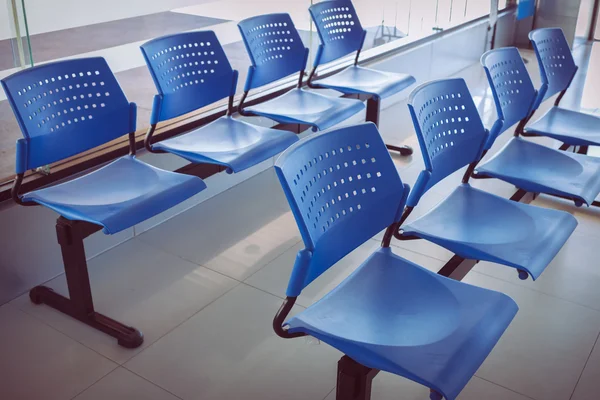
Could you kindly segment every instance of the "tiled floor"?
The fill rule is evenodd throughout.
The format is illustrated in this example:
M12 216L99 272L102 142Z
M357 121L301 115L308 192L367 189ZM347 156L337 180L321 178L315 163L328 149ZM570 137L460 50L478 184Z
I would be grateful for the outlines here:
M181 214L143 234L94 258L90 263L91 280L98 310L140 328L147 338L142 348L131 351L118 347L113 340L49 308L31 304L26 294L0 307L0 399L112 400L147 399L153 400L262 399L335 400L336 363L341 354L323 343L307 339L282 340L273 333L270 323L282 300L296 251L302 247L300 236L272 168ZM575 234L537 282L519 281L514 270L482 262L465 278L465 282L503 292L519 303L520 311L506 333L460 396L460 400L592 400L600 398L600 346L597 342L600 331L600 276L596 261L600 256L596 241L600 234L600 213L543 196L534 202L541 206L559 208L572 212L580 222ZM350 254L303 292L293 312L309 306L346 277L378 244L377 236ZM381 373L373 382L373 400L426 400L428 389L397 376ZM394 252L437 272L450 255L447 251L421 241L394 242ZM381 126L385 139L417 145L405 117L406 103L400 102L383 111ZM489 126L494 114L482 69L477 64L458 74L466 79ZM418 152L411 158L393 157L404 181L412 185L423 164ZM414 213L418 215L436 203L459 182L460 171L426 196ZM475 186L506 196L515 190L508 185L487 180L474 182ZM60 293L66 291L63 275L47 283ZM565 104L575 107L582 96L570 95ZM509 133L497 143L495 150L510 137ZM537 73L534 62L529 64L534 77ZM577 50L589 55L589 47Z

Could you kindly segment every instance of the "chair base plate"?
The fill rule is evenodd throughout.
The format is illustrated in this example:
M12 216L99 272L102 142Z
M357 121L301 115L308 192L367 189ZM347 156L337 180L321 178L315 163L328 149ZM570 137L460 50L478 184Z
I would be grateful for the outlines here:
M44 286L36 286L29 293L29 297L34 304L45 304L84 323L117 339L120 346L133 349L139 347L144 341L143 334L138 330L96 312L87 313L77 310L70 299L57 293L51 288Z

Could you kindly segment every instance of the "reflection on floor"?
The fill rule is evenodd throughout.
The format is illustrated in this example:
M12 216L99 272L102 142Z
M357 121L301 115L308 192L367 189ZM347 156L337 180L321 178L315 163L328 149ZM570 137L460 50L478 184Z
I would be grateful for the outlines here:
M0 307L0 399L102 400L157 399L163 400L250 399L335 400L336 363L341 354L326 345L303 339L282 340L271 331L271 319L281 302L296 253L303 245L272 168L134 238L90 260L91 279L98 310L142 329L147 339L141 349L131 350L120 349L113 340L44 306L34 306L26 294ZM599 398L600 344L596 344L600 330L600 278L596 261L600 256L600 213L595 209L575 208L572 204L543 196L534 203L541 206L563 209L574 214L580 222L575 234L537 282L519 280L514 270L489 263L480 263L467 277L465 282L507 293L519 303L520 311L511 326L461 395L460 400L589 400ZM341 261L302 293L294 312L310 305L346 277L379 243L379 234ZM373 382L373 400L426 400L429 390L402 378L381 372ZM417 145L405 102L390 105L382 114L381 131L387 141ZM447 251L422 241L394 242L394 252L432 270L437 270L451 257ZM457 74L466 79L488 127L496 117L484 73L478 64ZM459 171L426 195L413 216L421 214L457 186L463 171ZM411 158L394 157L403 180L412 185L424 164L418 152ZM475 181L473 185L506 197L515 191L512 186L492 180ZM47 283L61 293L66 291L63 275ZM565 98L565 106L577 107L580 98L571 94ZM493 154L511 136L508 132L489 153ZM536 63L528 63L533 76L537 76ZM535 139L541 143L557 146L552 140ZM577 79L577 85L584 85L585 79ZM533 61L532 52L524 55Z

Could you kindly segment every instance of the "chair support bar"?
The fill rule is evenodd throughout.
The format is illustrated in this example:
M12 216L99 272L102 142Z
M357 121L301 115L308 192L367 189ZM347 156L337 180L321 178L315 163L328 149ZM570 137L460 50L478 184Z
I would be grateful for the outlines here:
M165 153L164 151L160 150L156 150L152 148L152 141L153 135L156 129L157 124L152 124L148 129L144 141L144 146L147 151L151 153L158 154Z
M284 322L295 303L298 297L286 297L282 305L275 316L273 322L273 328L276 334L281 337L285 339L289 339L298 337L307 336L306 334L301 332L289 334L283 326Z
M313 67L310 72L306 83L309 88L313 89L317 88L316 86L312 84L312 80L313 80L317 70L317 67Z
M253 115L250 113L245 112L244 107L244 103L248 95L249 91L247 89L242 95L242 96L238 105L237 112L241 115L247 117Z
M139 330L125 325L95 311L93 303L83 240L88 236L100 230L101 226L82 221L71 221L59 216L56 224L57 236L61 249L69 294L68 298L57 293L51 288L44 286L33 287L29 294L31 301L36 304L45 304L117 339L119 345L128 348L137 348L143 343L143 335Z
M567 90L566 88L565 90L561 91L559 95L556 99L554 105L554 106L558 107Z
M21 185L24 178L24 173L18 173L14 181L13 186L11 190L11 196L13 200L14 201L18 204L22 206L37 206L38 204L34 202L23 202L19 194Z
M377 96L370 96L366 102L366 122L372 122L379 127L380 105L381 99ZM408 156L413 154L413 149L409 146L398 146L386 144L387 149L398 152L403 156Z

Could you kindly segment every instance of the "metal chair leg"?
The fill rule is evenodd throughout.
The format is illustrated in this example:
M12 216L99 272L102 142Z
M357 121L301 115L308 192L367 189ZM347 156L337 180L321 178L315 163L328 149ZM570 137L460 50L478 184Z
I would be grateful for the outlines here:
M379 370L369 368L355 361L347 356L343 356L338 362L338 370L336 394L336 400L371 400L371 391L372 381L379 371Z
M143 334L138 330L116 321L97 312L94 309L83 240L84 238L101 229L99 226L81 221L70 221L60 216L56 224L58 241L61 247L69 294L69 298L56 293L53 289L43 286L34 287L29 293L31 301L37 304L45 304L117 339L119 345L128 348L137 348L143 343Z
M372 96L367 99L366 106L366 122L372 122L379 127L380 103L380 99ZM409 146L398 146L386 144L387 149L390 150L399 152L403 156L408 156L413 154L413 149Z

